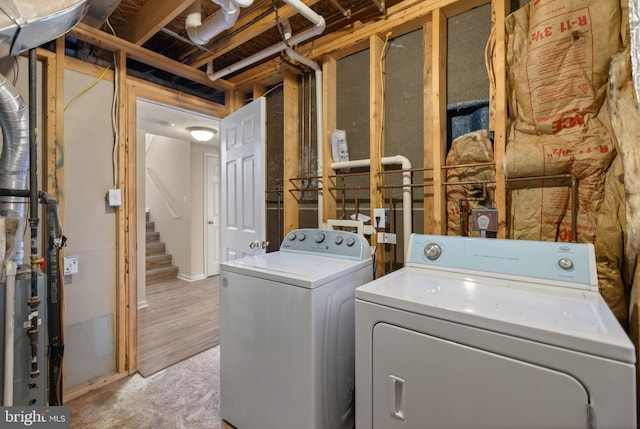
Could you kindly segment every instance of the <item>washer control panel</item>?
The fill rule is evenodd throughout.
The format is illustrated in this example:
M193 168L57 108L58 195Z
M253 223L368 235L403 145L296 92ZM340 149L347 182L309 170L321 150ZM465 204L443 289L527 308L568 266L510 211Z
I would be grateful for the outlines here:
M594 250L592 244L578 243L551 242L478 238L413 234L410 239L408 264L415 266L423 265L437 267L451 271L462 270L510 276L525 277L576 284L571 287L590 289L597 288L597 277Z
M280 251L304 253L322 254L326 254L327 256L340 257L348 259L362 260L370 258L369 243L363 237L351 232L335 230L313 229L299 229L291 232L286 236L281 245Z

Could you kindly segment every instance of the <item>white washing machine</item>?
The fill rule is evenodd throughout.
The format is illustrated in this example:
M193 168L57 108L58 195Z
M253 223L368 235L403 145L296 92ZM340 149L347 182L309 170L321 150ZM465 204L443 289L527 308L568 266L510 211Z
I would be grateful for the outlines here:
M337 429L353 427L354 371L354 317L355 288L372 280L373 271L370 247L364 238L353 233L333 230L301 229L289 234L284 240L279 251L223 263L221 269L220 337L221 349L221 417L238 429Z
M533 428L631 428L636 426L634 347L599 294L593 246L585 244L540 242L418 235L413 234L410 241L408 262L404 268L358 288L356 294L356 429L433 428Z

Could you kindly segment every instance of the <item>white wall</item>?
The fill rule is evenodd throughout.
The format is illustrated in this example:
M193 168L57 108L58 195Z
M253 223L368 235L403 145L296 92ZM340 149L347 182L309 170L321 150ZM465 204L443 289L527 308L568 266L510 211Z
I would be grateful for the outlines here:
M146 207L150 209L150 219L155 222L155 230L160 233L160 241L166 243L167 252L173 256L173 264L179 268L179 276L188 278L192 276L191 257L191 224L192 208L190 168L191 168L190 146L189 142L161 136L155 136L147 139L147 147L145 159L146 167ZM149 179L151 174L155 180Z
M65 277L66 306L65 319L65 347L66 389L71 388L115 372L116 255L116 210L107 205L105 195L114 182L112 155L114 140L111 121L111 109L114 83L103 80L82 96L65 112L65 142L66 148L63 168L66 176L66 218L63 231L68 238L66 255L78 255L79 274ZM65 74L65 103L94 81L94 77L67 70Z

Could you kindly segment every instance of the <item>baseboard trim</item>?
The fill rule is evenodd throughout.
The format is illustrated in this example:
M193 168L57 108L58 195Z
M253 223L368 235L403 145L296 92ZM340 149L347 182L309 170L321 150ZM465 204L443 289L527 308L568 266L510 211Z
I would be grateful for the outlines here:
M143 301L138 302L137 307L138 311L139 310L149 307L147 300L143 300Z
M182 274L178 274L177 278L184 281L193 282L206 279L206 276L203 274L198 275L194 276L189 276Z

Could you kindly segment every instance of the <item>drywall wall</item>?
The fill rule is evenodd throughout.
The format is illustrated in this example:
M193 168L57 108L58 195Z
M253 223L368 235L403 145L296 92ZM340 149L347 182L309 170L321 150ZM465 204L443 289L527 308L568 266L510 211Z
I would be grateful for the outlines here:
M160 233L160 241L166 243L166 252L172 255L173 265L178 267L180 276L188 280L192 274L191 269L191 218L192 214L191 181L191 167L190 142L156 135L147 140L145 172L146 180L145 206L150 209L150 220L155 221L155 230Z
M79 273L65 277L66 309L65 316L65 344L66 389L72 388L115 372L116 266L115 262L116 244L116 210L107 205L105 195L114 182L112 155L114 141L111 120L111 110L113 94L113 82L102 80L65 110L65 152L64 165L66 180L66 217L64 225L65 234L68 238L66 255L78 255ZM95 77L67 70L64 75L65 105L80 91L95 81Z

